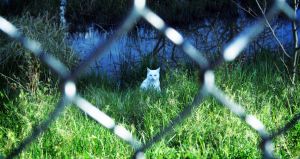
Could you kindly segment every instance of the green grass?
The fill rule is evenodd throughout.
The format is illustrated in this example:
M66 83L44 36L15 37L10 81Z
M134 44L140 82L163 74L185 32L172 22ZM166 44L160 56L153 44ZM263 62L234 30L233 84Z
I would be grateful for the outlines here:
M1 61L0 68L0 90L11 96L17 89L21 88L28 92L34 93L39 86L47 84L50 88L58 85L58 77L44 64L27 49L17 42L10 40L2 31L0 34L0 57ZM27 37L40 42L45 52L57 58L69 68L72 68L77 62L77 58L73 52L64 41L64 36L65 30L56 23L54 18L50 18L46 15L36 17L32 17L27 13L26 13L20 17L6 18L13 24ZM0 100L3 100L0 96Z
M144 143L154 135L182 110L186 103L191 102L199 87L196 76L183 70L166 71L162 79L162 93L158 94L154 92L140 92L138 85L134 87L123 90L115 88L113 84L106 84L105 80L98 80L94 77L88 82L81 83L79 87L79 93L128 129ZM198 108L194 110L192 116L175 128L174 133L169 134L145 152L148 158L262 158L258 146L260 141L258 135L248 126L213 98L209 96ZM216 70L216 83L229 96L246 108L247 112L254 115L264 123L269 131L276 129L291 119L293 115L300 112L300 85L297 84L292 98L290 94L290 88L286 79L276 70L272 59L265 62L261 58L258 62L238 62L224 65ZM36 140L21 154L20 158L129 158L133 152L132 148L84 114L75 105L70 105L45 133ZM6 99L0 111L0 146L0 153L5 155L30 133L32 127L48 116L61 96L58 90L46 86L41 88L33 95L23 91L15 99L11 99L1 92L1 98ZM279 158L295 158L300 156L300 123L283 135L279 136L274 140L275 150Z

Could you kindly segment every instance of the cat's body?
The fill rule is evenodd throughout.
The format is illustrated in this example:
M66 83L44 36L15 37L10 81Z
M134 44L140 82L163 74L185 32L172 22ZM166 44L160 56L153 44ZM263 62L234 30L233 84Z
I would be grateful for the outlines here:
M140 87L142 91L143 90L153 89L160 92L161 91L159 78L160 74L160 68L159 68L155 70L150 70L148 67L147 70L147 77L142 83Z

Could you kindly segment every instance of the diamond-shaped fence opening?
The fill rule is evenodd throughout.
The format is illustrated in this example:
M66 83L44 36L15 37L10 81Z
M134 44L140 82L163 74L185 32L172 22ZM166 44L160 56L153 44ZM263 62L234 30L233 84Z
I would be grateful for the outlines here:
M193 108L198 107L203 100L208 96L212 96L257 132L261 139L260 147L263 158L275 158L272 140L279 135L284 133L295 125L300 118L300 114L295 115L292 119L281 128L270 133L266 129L263 123L253 116L246 113L246 110L240 105L232 100L222 91L215 85L215 76L213 70L219 65L224 62L234 60L246 47L250 42L262 32L265 26L265 19L260 19L253 25L243 31L230 42L226 46L221 57L213 64L208 62L201 52L183 38L181 34L174 29L170 27L157 15L146 6L146 0L135 0L133 9L129 15L111 38L97 46L89 55L72 73L58 60L51 55L45 52L39 42L30 39L25 36L12 24L4 18L0 16L0 29L11 38L21 43L26 48L30 50L44 63L54 72L59 76L63 84L62 95L61 99L51 114L49 114L48 118L35 127L30 135L21 142L18 147L14 148L5 158L12 158L18 156L26 147L42 133L47 130L49 126L62 112L67 104L73 103L84 112L103 126L108 129L117 136L132 146L135 152L133 156L136 158L145 158L144 152L155 143L159 141L163 136L172 131L174 127L180 123L191 114ZM75 82L87 67L99 57L122 35L130 30L141 17L149 23L156 29L163 33L171 41L178 46L200 66L202 76L204 80L192 102L176 117L164 128L149 141L143 144L137 139L126 129L122 126L118 124L111 118L77 93ZM289 18L294 19L292 10L284 0L276 0L270 10L265 16L268 20L282 12L286 14Z

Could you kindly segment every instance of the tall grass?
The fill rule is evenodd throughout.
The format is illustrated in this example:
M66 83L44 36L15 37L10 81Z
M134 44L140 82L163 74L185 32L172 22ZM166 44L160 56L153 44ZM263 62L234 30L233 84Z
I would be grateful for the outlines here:
M126 90L120 90L112 83L106 84L110 81L92 79L79 87L79 93L128 129L144 143L154 135L182 110L186 103L190 103L199 86L196 75L182 69L167 70L162 80L162 90L160 94L153 92L140 92L138 84ZM210 97L194 110L193 115L174 129L175 132L168 135L161 141L157 143L146 152L147 158L261 158L258 135L250 128L228 110L218 103L215 99ZM248 113L253 114L264 123L269 131L276 129L288 121L294 114L299 113L300 84L296 85L292 103L288 91L289 91L286 80L276 69L273 58L268 58L264 61L258 62L253 61L239 62L224 65L216 71L216 84L232 98L246 108ZM70 105L59 119L51 125L50 129L27 148L19 158L128 158L132 153L132 149L109 131L100 126L86 115L77 109L76 106ZM47 116L59 99L60 94L54 89L47 90L39 89L33 97L26 92L22 92L16 99L10 99L4 103L5 109L0 111L0 146L0 152L6 154L22 140L25 136L29 134L32 127ZM280 158L292 158L300 155L300 125L298 124L285 135L275 138L275 151ZM293 112L289 107L294 107Z
M23 89L29 92L35 92L38 88L41 83L46 83L50 84L49 87L52 87L57 84L57 80L56 76L29 51L22 46L17 42L11 42L5 35L1 33L0 44L0 87L1 91L5 90L7 92L18 92L18 90ZM39 41L46 52L56 57L69 67L74 66L77 60L72 51L68 48L66 43L64 42L64 38L65 31L59 25L55 23L54 19L50 18L46 15L33 18L28 13L20 17L16 17L11 20L14 25L21 29L20 31L24 33L28 37L35 40Z

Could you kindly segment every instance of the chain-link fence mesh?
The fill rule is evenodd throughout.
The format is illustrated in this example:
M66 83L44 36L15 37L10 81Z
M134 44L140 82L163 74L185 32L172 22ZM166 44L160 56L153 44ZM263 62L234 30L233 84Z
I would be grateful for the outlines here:
M61 99L54 110L47 118L34 128L31 134L27 137L4 158L12 158L17 156L34 140L42 133L46 131L49 126L62 112L67 104L73 103L84 112L103 126L108 129L117 136L132 146L134 150L133 158L145 158L144 152L155 143L159 141L163 136L172 131L174 127L180 123L191 114L193 108L200 106L200 104L207 96L212 96L257 132L261 139L260 147L263 158L275 158L272 140L276 137L284 133L295 125L300 120L300 114L295 115L291 120L282 127L270 133L266 129L263 123L253 116L246 113L246 110L239 104L230 99L226 94L215 85L214 74L213 70L218 66L224 62L234 60L246 47L250 42L262 32L265 26L265 19L263 18L259 20L253 25L247 28L238 35L230 42L226 46L217 62L211 63L205 58L201 52L188 42L184 40L181 34L174 29L170 27L157 15L146 6L146 0L135 0L133 9L117 31L108 40L103 43L99 43L97 46L81 64L71 73L64 64L50 54L44 52L42 47L39 42L29 39L24 35L12 24L4 18L0 16L0 29L11 38L21 43L24 47L28 49L60 77L63 86ZM191 103L176 117L164 128L149 141L143 144L126 129L122 126L117 124L114 120L96 107L77 93L75 81L88 66L98 58L105 53L118 38L129 31L136 23L139 19L144 19L163 34L170 40L179 47L192 59L200 66L200 70L203 83L200 87L198 92ZM294 12L284 0L276 0L272 7L266 15L265 18L270 19L282 12L295 21Z

